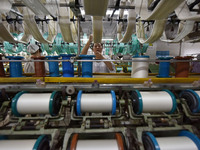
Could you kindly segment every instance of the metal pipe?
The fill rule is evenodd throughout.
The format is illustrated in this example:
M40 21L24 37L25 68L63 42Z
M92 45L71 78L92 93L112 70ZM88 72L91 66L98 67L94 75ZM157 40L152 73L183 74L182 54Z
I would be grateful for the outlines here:
M121 0L117 0L116 5L115 3L115 8L112 13L111 18L114 16L115 11L119 9L120 1Z
M3 59L5 60L0 60L0 62L103 62L101 61L106 62L120 62L118 63L127 62L171 62L169 63L178 62L200 62L200 60L173 60L175 59L169 60L159 60L155 59L143 60L106 60L108 59L99 60L93 59L95 60L78 60L80 59L76 60L78 59L68 60L7 60Z
M80 17L78 17L78 47L77 58L80 54L81 49L80 40ZM78 63L78 75L80 78L81 74L81 65L79 61Z
M10 11L15 14L21 17L23 17L23 15L22 14L18 12L13 9L10 10Z
M135 6L119 6L118 9L135 9ZM18 7L25 7L27 6L22 3L16 2L18 3L13 3L13 6ZM60 3L60 7L70 7L69 3ZM113 9L117 8L116 7L116 6L111 5L109 6L108 7L108 8ZM75 5L80 8L81 7L83 7L83 5ZM44 5L46 4L45 2ZM47 3L50 4L52 3Z
M80 17L78 17L78 23L77 21L78 25L78 49L77 56L81 55L80 54L80 45L81 47L80 42Z
M181 56L182 48L182 39L180 42L179 55L180 56Z

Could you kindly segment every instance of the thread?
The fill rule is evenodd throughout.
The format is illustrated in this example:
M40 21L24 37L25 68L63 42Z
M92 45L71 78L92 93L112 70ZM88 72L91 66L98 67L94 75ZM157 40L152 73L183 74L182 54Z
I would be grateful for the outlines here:
M162 91L140 92L138 90L134 90L132 94L132 98L134 99L133 104L133 108L135 113L139 114L144 113L148 113L159 112L159 113L163 112L172 113L175 111L176 107L176 99L174 95L170 91L166 90Z
M132 60L140 60L141 62L136 62L132 62L132 68L131 77L134 78L147 78L148 76L149 63L148 62L142 62L144 59L146 61L149 59L149 56L133 56Z
M79 91L77 98L77 114L80 115L81 115L82 112L87 112L98 113L109 112L113 114L114 116L116 109L116 99L114 91L111 91L111 93L100 93L102 94L96 93L82 94L82 91Z
M24 91L22 91L15 95L15 96L12 100L12 112L17 116L29 114L46 114L55 115L58 113L61 106L60 101L61 103L61 93L56 91L55 91L51 93L28 93Z

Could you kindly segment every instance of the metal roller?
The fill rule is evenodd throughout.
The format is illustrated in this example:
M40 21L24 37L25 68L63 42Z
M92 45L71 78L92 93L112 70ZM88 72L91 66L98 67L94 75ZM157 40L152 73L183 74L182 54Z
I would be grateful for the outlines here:
M12 106L11 104L13 114L18 117L22 115L31 114L49 114L52 116L53 116L57 115L60 109L61 105L61 92L55 91L51 93L29 93L25 91L23 91L16 94L16 95L12 100Z
M198 137L192 133L188 131L181 131L178 136L168 137L155 137L152 133L148 132L144 133L143 136L143 143L145 150L199 150L200 148L200 141Z
M132 92L131 98L133 102L132 104L133 108L133 110L136 114L147 113L151 113L155 112L162 113L160 112L174 113L174 112L176 109L176 99L173 93L168 90L149 92L141 92L137 90L136 90Z
M195 91L190 89L186 89L188 90L185 90L181 92L179 97L182 98L184 98L186 101L191 111L191 112L195 113L199 113L200 111L200 98L199 94L200 96L200 91Z
M84 112L98 113L109 112L113 114L111 115L114 115L116 111L116 98L114 90L109 93L101 93L83 94L82 91L79 91L77 98L77 106L76 104L77 111L77 115L79 115L79 116Z
M66 91L67 94L71 95L75 93L75 89L74 86L67 86Z
M71 141L70 150L103 150L101 149L106 150L124 150L124 147L123 140L120 134L119 133L115 133L115 139L89 139L79 140L78 138L78 134L74 134Z
M41 136L37 138L39 139L27 139L17 140L13 140L1 139L0 142L0 150L30 150L28 149L33 150L49 150L50 148L49 144L49 140L47 136L43 135L41 135Z

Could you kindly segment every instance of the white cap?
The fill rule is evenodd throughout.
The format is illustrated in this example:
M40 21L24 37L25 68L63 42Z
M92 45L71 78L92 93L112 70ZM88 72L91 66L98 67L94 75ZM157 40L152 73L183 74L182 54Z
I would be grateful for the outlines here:
M29 44L27 47L27 52L31 54L35 53L38 49L39 51L39 46L38 46L34 44Z

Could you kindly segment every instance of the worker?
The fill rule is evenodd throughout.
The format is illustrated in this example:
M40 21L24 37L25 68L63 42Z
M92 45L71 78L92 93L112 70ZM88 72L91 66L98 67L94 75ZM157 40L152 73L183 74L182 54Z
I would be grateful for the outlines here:
M114 73L116 72L115 65L112 63L114 62L102 61L101 62L97 61L98 62L93 62L93 73ZM104 60L106 59L110 59L109 56L106 56L102 54L103 49L103 45L100 43L94 43L91 47L92 51L94 52L95 58L96 59ZM93 40L93 36L91 35L90 34L88 42L86 44L82 50L81 54L83 55L87 55L88 51Z
M38 45L33 44L29 44L27 47L27 52L31 54L31 58L33 56L41 56L41 54L42 50L40 49ZM35 73L35 69L34 62L26 62L24 65L24 73ZM49 72L49 67L47 62L45 62L45 72Z

